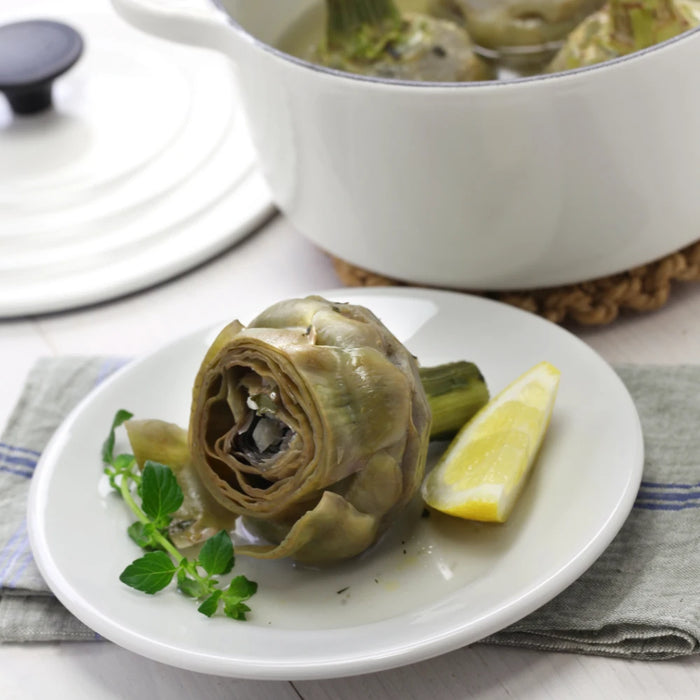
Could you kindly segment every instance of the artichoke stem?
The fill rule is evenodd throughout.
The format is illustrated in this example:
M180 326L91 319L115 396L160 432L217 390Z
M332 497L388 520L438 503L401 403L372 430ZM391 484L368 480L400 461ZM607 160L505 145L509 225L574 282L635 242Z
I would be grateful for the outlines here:
M326 30L326 44L329 49L345 51L355 55L359 49L358 45L369 43L374 46L383 44L382 37L389 41L394 38L401 21L401 15L393 0L326 0L327 19Z
M489 392L484 378L476 365L466 361L460 361L429 367L421 367L419 371L421 382L426 393L432 414L432 422L430 440L442 440L451 439L478 410L489 401Z

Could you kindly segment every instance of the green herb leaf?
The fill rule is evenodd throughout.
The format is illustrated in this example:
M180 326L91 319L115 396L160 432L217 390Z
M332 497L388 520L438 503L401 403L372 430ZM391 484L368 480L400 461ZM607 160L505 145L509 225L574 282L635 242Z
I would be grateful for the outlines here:
M136 461L133 455L129 454L120 454L113 458L112 465L113 463L114 468L120 472L128 471L135 465Z
M246 621L246 613L250 612L250 607L241 602L235 603L224 602L224 613L227 617L241 621Z
M246 600L256 593L257 589L257 583L251 581L241 574L232 579L226 591L226 595L231 598L236 597L240 600Z
M113 452L115 440L115 433L116 429L129 419L133 417L133 414L126 410L120 408L115 415L108 436L104 442L102 448L102 459L104 464L113 464Z
M155 537L157 530L152 523L144 523L137 521L127 528L127 533L132 540L143 549L162 549L156 537Z
M152 519L157 528L166 527L170 519L170 514L176 511L182 504L184 497L183 493L172 470L165 465L148 460L144 466L141 483L142 509L147 516Z
M120 576L120 580L127 585L140 591L151 594L158 592L168 586L172 579L177 568L167 553L159 551L147 553L127 566Z
M257 592L257 583L248 580L245 576L240 575L233 578L228 587L224 592L222 596L224 604L224 614L229 617L238 620L246 620L246 614L251 609L242 602L248 599Z
M197 599L202 599L210 593L209 587L203 581L195 579L188 575L186 571L182 568L178 570L178 589L186 596Z
M228 533L222 530L218 533L207 540L202 547L199 554L198 562L207 573L211 575L220 575L228 573L232 570L235 561L233 547L231 539Z
M217 588L198 608L199 612L209 617L216 613L219 601L222 595L222 591Z

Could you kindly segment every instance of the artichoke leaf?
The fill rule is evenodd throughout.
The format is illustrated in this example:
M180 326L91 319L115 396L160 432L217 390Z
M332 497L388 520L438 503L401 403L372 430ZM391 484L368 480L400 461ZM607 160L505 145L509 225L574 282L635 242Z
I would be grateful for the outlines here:
M341 496L331 491L325 491L316 507L308 511L293 523L285 537L276 545L236 545L236 553L262 559L275 559L289 556L300 563L321 564L351 558L366 550L375 540L378 532L379 524L377 518L359 511ZM251 525L255 528L255 523L248 520Z
M234 527L237 516L217 503L202 483L192 464L187 438L187 431L173 423L152 419L141 420L131 419L125 423L128 437L139 468L143 469L145 462L149 460L165 464L171 468L184 495L183 503L173 515L168 530L169 537L176 547L185 548L198 544L208 539L221 530L230 530Z
M396 459L386 452L380 452L372 456L364 470L356 475L343 497L359 511L378 517L383 517L390 513L402 500L403 481L401 471Z

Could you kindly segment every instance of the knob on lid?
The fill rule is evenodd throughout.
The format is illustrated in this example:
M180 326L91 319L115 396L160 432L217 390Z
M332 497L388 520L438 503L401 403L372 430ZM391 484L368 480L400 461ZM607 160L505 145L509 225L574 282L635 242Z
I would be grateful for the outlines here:
M52 104L51 89L53 80L69 69L79 58L83 49L83 42L79 33L67 24L50 20L28 20L0 26L0 91L4 93L16 114L29 114L47 109Z

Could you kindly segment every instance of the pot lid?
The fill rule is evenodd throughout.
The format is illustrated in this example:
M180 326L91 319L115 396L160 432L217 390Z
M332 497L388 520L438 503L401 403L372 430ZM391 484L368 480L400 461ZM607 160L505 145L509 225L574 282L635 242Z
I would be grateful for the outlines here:
M18 111L6 86L12 80L0 72L0 86L7 94L0 101L0 318L56 311L101 301L148 287L200 264L244 237L275 210L259 170L237 97L233 67L228 58L213 52L180 46L142 34L119 19L107 0L61 0L25 0L12 9L0 8L0 25L27 30L29 22L62 34L57 40L68 55L62 59L58 48L50 57L56 63L65 62L43 84L40 76L33 82L43 90L46 109ZM39 41L56 44L55 34Z

